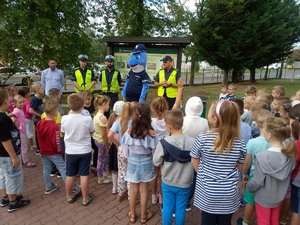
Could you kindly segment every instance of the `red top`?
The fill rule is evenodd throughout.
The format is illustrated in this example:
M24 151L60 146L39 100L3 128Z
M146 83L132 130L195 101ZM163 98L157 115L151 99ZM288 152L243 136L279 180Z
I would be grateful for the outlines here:
M43 155L53 155L61 153L60 138L60 129L59 127L54 120L40 120L37 125L36 127L38 142L39 142L40 152Z
M297 149L297 153L296 164L294 170L293 170L291 175L291 179L294 180L298 174L300 165L300 140L296 140L295 142Z

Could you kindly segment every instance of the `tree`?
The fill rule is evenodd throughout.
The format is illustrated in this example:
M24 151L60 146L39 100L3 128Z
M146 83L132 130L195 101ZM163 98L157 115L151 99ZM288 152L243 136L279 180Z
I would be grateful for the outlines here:
M294 0L285 0L281 1L273 0L257 1L235 0L222 1L214 0L207 0L203 4L203 17L198 19L197 24L192 31L195 37L195 42L199 55L212 65L216 65L224 70L224 83L228 82L228 70L240 71L245 67L250 69L251 73L251 80L255 81L255 68L261 67L281 60L288 55L294 43L298 41L300 36L300 30L299 7ZM240 75L236 72L235 78Z
M0 53L6 62L10 62L11 66L15 67L19 65L45 67L49 58L56 57L61 65L65 65L76 62L78 54L88 52L90 45L90 39L85 33L84 26L88 25L88 15L84 1L78 0L51 0L53 1L41 0L37 1L33 0L21 0L15 1L5 0L0 7L2 14L0 18Z
M93 17L99 17L102 19L94 21L94 28L103 35L137 36L186 36L188 32L188 18L191 15L186 13L184 5L174 0L154 0L150 1L138 0L127 1L121 0L112 1L104 0L94 0L92 5L93 7Z

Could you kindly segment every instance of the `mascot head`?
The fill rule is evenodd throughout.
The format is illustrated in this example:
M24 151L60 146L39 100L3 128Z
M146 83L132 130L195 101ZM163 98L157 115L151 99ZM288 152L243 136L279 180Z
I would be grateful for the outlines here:
M133 50L130 52L132 53L128 62L128 64L133 71L136 72L140 72L144 70L145 70L147 62L147 54L146 49L144 44L137 44Z

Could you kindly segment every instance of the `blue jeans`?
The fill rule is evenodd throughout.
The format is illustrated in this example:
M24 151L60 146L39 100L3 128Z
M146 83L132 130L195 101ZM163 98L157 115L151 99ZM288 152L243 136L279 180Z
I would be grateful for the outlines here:
M172 215L173 214L175 209L175 224L178 225L184 225L185 223L186 209L186 205L189 197L190 189L192 188L181 188L168 185L163 182L162 183L163 202L162 223L164 225L172 225Z
M59 171L61 175L64 180L66 179L66 166L61 154L58 154L54 155L42 155L43 171L43 176L47 191L48 190L52 187L52 180L50 174L54 164Z

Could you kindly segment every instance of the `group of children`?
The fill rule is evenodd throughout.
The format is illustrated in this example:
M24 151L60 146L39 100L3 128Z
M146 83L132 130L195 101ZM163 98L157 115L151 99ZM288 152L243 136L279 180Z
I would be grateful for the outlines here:
M10 108L8 91L0 89L1 125L6 128L1 131L0 160L11 163L5 169L1 162L0 186L3 198L1 206L9 205L9 212L28 205L31 201L22 199L22 167L18 161L20 157L25 166L32 167L36 164L28 159L27 146L32 146L32 132L26 132L26 123L30 128L32 120L35 124L37 152L41 154L45 187L45 194L51 194L59 188L51 181L50 173L56 168L66 183L66 197L68 202L74 203L82 193L82 205L87 207L94 198L89 189L90 164L97 175L98 184L112 183L112 194L117 194L117 201L121 202L128 197L130 209L128 215L130 223L135 223L137 219L136 204L139 198L140 204L140 221L143 225L154 215L147 207L149 187L151 187L151 202L155 204L160 203L162 210L162 224L167 225L172 224L172 217L175 216L175 224L185 224L186 211L191 211L191 202L194 194L194 205L202 211L202 224L231 224L231 215L239 209L241 200L238 184L245 184L245 192L243 196L246 205L243 218L238 219L237 224L248 224L255 209L258 224L279 224L279 220L283 223L289 212L289 199L291 199L291 224L299 224L299 189L300 185L299 162L299 149L300 107L299 92L289 101L282 86L274 86L271 96L264 90L258 90L254 87L247 87L243 100L235 98L236 85L223 86L220 100L212 103L208 112L207 119L202 118L203 104L199 97L190 97L185 106L185 116L179 109L183 86L180 80L176 100L172 110L168 110L167 101L162 97L154 98L150 105L142 103L117 101L114 105L112 114L107 119L106 114L110 109L110 99L104 95L92 96L90 92L72 94L68 96L67 102L71 112L61 117L59 101L60 97L59 90L49 90L49 96L43 97L43 89L39 83L35 83L32 89L35 94L30 100L30 92L23 89L19 90L19 95L14 93L15 105ZM10 170L19 175L10 177ZM80 185L75 182L78 175L80 176ZM33 114L33 121L29 116L25 114ZM17 137L20 130L21 140Z

